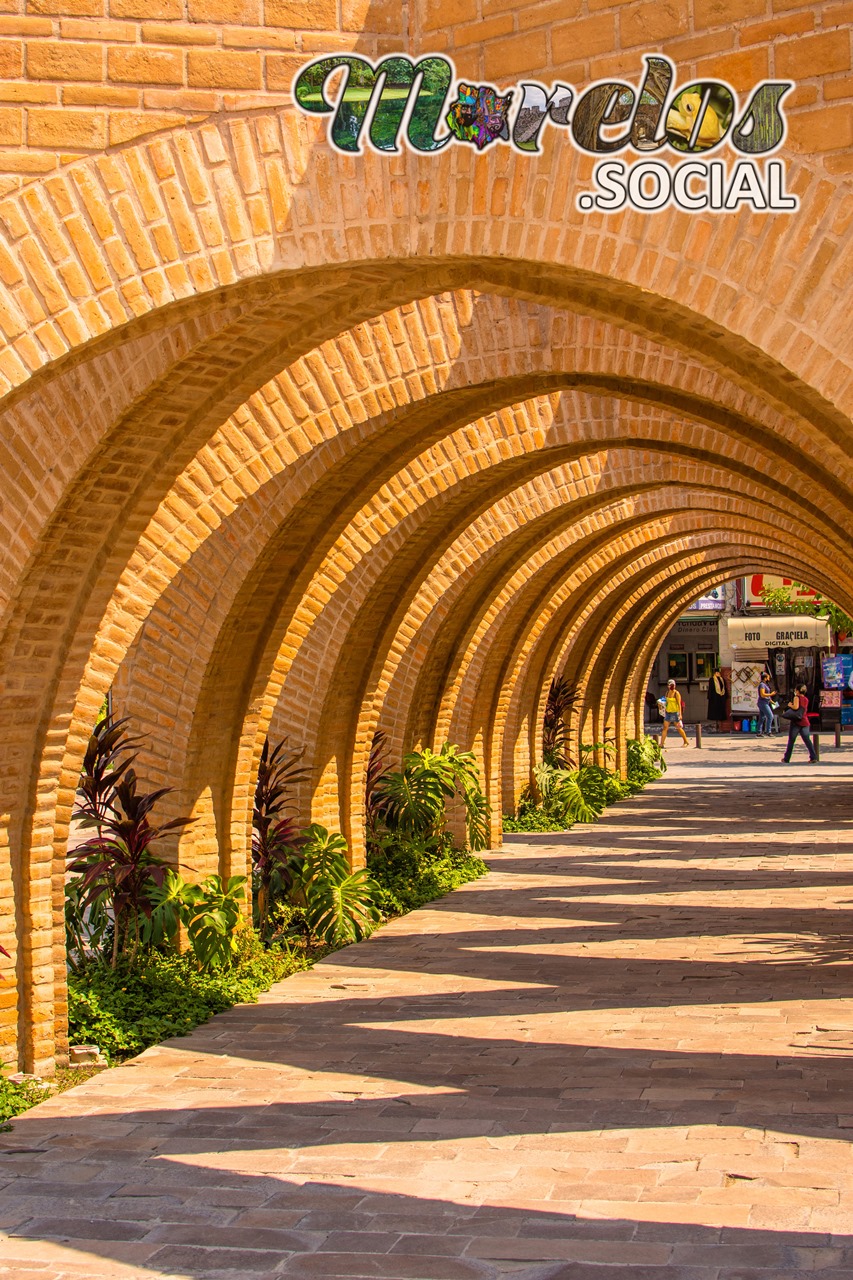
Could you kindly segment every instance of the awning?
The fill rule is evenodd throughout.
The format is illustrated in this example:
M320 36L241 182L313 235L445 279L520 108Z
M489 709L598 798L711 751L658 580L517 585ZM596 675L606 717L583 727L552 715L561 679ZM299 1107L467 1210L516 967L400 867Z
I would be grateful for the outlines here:
M828 647L832 644L829 625L826 621L807 616L791 617L729 618L728 623L728 643L734 648L765 646L771 648L802 647Z

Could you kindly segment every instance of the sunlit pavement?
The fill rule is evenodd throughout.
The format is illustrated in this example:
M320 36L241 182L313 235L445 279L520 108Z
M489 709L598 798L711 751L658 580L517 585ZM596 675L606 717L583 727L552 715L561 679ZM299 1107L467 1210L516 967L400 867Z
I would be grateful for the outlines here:
M491 858L492 875L275 988L258 1006L244 1006L33 1111L1 1139L0 1276L375 1277L450 1280L465 1277L724 1280L853 1275L853 940L852 745L837 752L824 741L822 765L781 764L782 739L707 739L702 751L670 741L667 779L609 811L608 821L561 836L519 837Z

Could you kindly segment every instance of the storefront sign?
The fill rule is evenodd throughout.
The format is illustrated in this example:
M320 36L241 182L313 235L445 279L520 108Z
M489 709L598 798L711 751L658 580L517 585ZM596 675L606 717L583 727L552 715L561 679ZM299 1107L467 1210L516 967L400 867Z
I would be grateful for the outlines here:
M348 53L329 53L300 68L293 86L294 100L303 112L329 115L329 145L344 153L361 153L363 139L374 151L398 153L400 140L413 152L434 153L454 144L474 147L478 153L501 141L520 153L539 153L544 126L555 128L579 151L602 158L627 149L642 158L629 161L604 159L595 167L592 191L577 192L574 205L580 212L615 212L628 207L650 213L670 206L688 212L736 212L744 206L754 211L789 212L798 209L798 198L785 190L785 166L781 160L763 160L780 148L787 132L781 102L794 86L792 81L764 81L755 86L743 104L726 81L705 79L677 88L675 64L659 54L646 54L639 85L613 80L599 81L580 91L568 84L527 81L509 89L457 80L454 64L446 56L428 54L415 61L405 53L393 53L376 62ZM724 143L746 159L696 159ZM667 150L689 158L675 165L642 156ZM326 95L326 84L332 77L337 95L333 102Z
M696 636L716 642L720 620L715 616L710 618L692 617L683 617L678 620L671 634Z
M829 625L826 621L806 616L733 619L728 621L728 636L730 645L736 648L763 646L771 648L802 647L829 647L831 641Z
M817 593L813 590L802 586L796 583L791 579L770 575L754 574L744 578L745 592L745 605L750 608L766 608L765 602L762 597L762 590L767 589L779 590L784 589L788 592L790 600L799 601L816 598Z
M720 587L713 589L688 606L688 612L713 612L722 611L725 605L724 588Z

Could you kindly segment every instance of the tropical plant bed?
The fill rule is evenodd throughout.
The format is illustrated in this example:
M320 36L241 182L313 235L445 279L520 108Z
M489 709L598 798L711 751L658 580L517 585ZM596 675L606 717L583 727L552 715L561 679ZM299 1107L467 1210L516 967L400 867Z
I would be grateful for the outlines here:
M211 875L190 884L156 850L164 836L177 836L193 823L186 817L155 825L151 814L170 788L144 793L133 768L139 744L107 710L94 727L84 758L76 814L80 829L91 834L70 853L65 892L70 1038L72 1044L96 1044L111 1066L163 1040L182 1035L237 1003L254 1001L275 982L312 965L316 959L369 935L383 919L404 914L487 872L486 864L472 852L456 848L446 828L446 802L455 796L464 806L467 839L472 851L486 847L490 808L481 790L474 756L451 744L406 754L400 773L383 769L378 751L385 735L375 736L366 794L368 867L352 870L344 837L315 823L301 830L290 814L293 788L306 777L299 750L264 744L255 792L251 877ZM0 1078L0 1116L7 1118L44 1099L45 1089L36 1081L14 1082ZM252 924L242 914L247 889L251 892Z
M202 971L191 954L149 952L135 967L121 962L114 968L94 963L69 976L69 1035L71 1044L97 1044L112 1066L165 1039L188 1034L193 1028L238 1003L250 1003L274 984L293 973L310 967L314 960L329 952L327 947L273 946L266 951L248 926L240 934L240 948L231 967Z
M465 850L456 849L449 844L435 852L428 851L411 842L388 847L381 853L370 853L368 863L372 878L379 885L378 903L384 915L390 917L402 915L445 895L465 883L473 881L486 874L488 867L481 858Z
M279 980L311 967L315 961L341 947L311 944L307 939L292 938L263 947L255 932L247 927L240 935L240 948L232 967L201 972L192 954L147 953L142 964L111 967L93 963L69 975L69 1033L71 1043L96 1043L111 1064L118 1063L165 1039L188 1034L193 1028L238 1003L250 1003ZM396 858L392 852L370 870L380 889L379 903L385 918L402 915L486 873L486 865L480 858L452 849L441 857L419 863L406 848Z
M611 748L606 742L581 747L582 764L570 769L564 757L553 749L532 771L532 782L520 799L516 813L502 816L504 834L561 832L569 829L576 823L595 822L610 805L636 794L650 782L659 779L666 770L658 739L646 736L640 739L630 739L627 745L627 777L623 779L611 768L586 762L597 748L606 755Z
M189 1034L194 1028L238 1003L251 1003L278 981L305 969L340 947L310 944L306 939L293 939L264 948L254 930L247 927L239 934L239 950L232 967L202 972L192 954L147 953L142 964L119 963L115 968L94 962L69 975L69 1035L71 1044L97 1044L113 1066L164 1040ZM370 870L380 889L380 905L385 919L405 914L485 874L489 868L479 857L451 848L432 858L417 859L410 848L389 852ZM0 1074L0 1133L10 1128L9 1121L40 1102L89 1078L98 1068L63 1069L47 1084L28 1077L17 1083Z

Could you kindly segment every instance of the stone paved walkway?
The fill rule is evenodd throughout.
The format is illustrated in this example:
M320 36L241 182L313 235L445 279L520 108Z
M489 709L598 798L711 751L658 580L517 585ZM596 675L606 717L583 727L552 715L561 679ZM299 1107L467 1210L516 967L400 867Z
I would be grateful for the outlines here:
M823 1280L849 1280L853 1270L853 835L853 746L816 767L779 765L777 743L717 741L700 752L673 744L668 778L610 812L607 822L560 837L522 837L493 857L491 877L384 929L371 940L281 984L257 1006L244 1006L33 1111L0 1139L0 1277L383 1277L389 1280L576 1280L777 1280L819 1273Z

